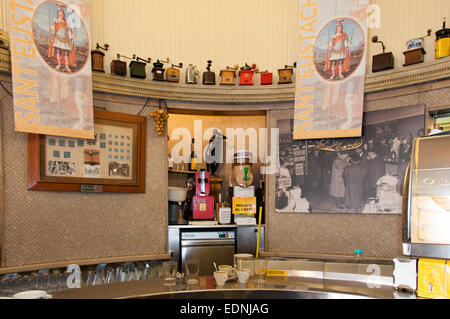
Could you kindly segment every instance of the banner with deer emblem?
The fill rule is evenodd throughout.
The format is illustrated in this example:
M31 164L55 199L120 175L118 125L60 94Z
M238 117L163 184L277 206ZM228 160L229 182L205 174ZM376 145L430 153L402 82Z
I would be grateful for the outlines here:
M92 81L90 50L90 5L88 0L47 1L10 0L10 21L11 59L14 99L15 123L15 131L42 134L92 139L94 135Z
M361 136L366 62L368 1L358 0L300 0L299 7L299 19L297 51L295 113L293 133L295 139L343 138Z

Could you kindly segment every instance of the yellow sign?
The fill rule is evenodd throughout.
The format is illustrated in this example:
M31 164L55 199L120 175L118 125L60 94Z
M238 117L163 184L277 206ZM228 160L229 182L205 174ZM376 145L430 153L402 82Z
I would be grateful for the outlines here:
M285 270L267 270L267 276L285 276L285 277L289 276L289 271Z
M446 270L446 299L450 299L450 261L447 261Z
M445 260L425 259L420 259L418 265L418 295L421 297L437 299L441 299L445 298L445 284L446 262Z
M257 210L256 201L256 197L233 197L232 204L232 208L233 214L244 214L250 216L251 216L255 215Z

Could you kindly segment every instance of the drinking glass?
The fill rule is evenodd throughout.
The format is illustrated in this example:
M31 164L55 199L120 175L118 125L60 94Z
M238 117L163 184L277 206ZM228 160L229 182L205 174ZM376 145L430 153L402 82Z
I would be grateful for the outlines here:
M252 254L235 254L234 257L234 268L237 269L249 269L252 271L249 273L253 274L253 260L254 258Z
M93 285L96 286L105 284L106 280L105 275L103 270L99 270L97 271L96 271L94 276Z
M89 271L88 272L88 273L86 281L86 285L88 286L92 286L94 281L94 276L95 272L91 270Z
M163 262L162 267L164 278L164 285L168 286L172 286L176 285L177 261L165 261L167 262Z
M255 259L254 262L254 282L257 283L262 284L260 283L265 283L266 279L267 269L267 260L263 259Z
M105 268L106 275L105 273L105 283L108 284L116 282L116 270L113 266L109 265Z
M191 260L187 260L186 265L186 277L188 286L198 285L198 279L199 273L200 261L197 259L193 259Z

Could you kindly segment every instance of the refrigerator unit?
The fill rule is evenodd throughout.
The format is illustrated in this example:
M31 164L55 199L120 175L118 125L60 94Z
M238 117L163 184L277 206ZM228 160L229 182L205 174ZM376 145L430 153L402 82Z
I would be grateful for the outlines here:
M403 203L404 216L403 229L403 254L407 256L425 258L450 259L450 132L433 136L418 138L414 141L410 164L405 176Z

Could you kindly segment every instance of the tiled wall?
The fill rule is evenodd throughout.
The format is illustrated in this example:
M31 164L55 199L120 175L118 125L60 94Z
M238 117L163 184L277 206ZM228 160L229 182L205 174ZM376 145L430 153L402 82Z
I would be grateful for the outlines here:
M167 186L167 162L161 159L167 156L167 138L157 136L153 123L147 119L146 174L146 192L142 194L119 194L115 193L93 194L80 193L27 191L27 134L14 132L13 108L12 99L4 90L0 88L1 132L3 159L3 209L5 220L4 231L4 267L9 267L101 258L112 258L129 256L158 255L167 253L167 193L163 191ZM135 99L103 95L100 99L94 98L94 106L105 107L108 111L137 114L144 104L146 99ZM11 91L10 83L3 82L7 87Z

